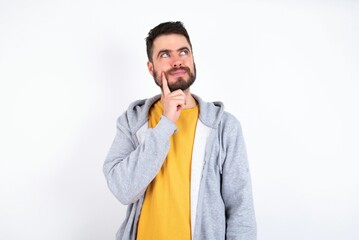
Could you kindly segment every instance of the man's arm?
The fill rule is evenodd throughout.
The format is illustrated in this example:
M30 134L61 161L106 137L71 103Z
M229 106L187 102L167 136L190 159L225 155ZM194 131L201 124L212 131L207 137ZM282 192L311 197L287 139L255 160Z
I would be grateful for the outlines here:
M256 223L252 195L252 190L251 181L247 157L246 149L240 124L238 121L233 118L226 124L231 127L227 129L225 134L228 135L224 143L226 146L226 157L223 164L222 187L222 194L225 205L226 223L226 240L256 240Z
M163 116L155 128L149 128L147 131L143 142L136 146L130 133L127 127L126 128L120 118L117 125L117 133L104 163L103 170L107 180L108 185L113 194L117 197L120 202L124 204L129 204L138 200L146 190L147 187L154 178L160 169L167 155L170 145L169 139L176 129L175 123Z
M126 116L119 117L117 127L117 133L104 164L104 173L107 179L108 185L113 194L124 204L129 204L138 200L146 190L147 187L157 174L160 169L169 150L170 144L169 140L171 136L177 129L175 123L178 119L183 105L185 105L186 96L182 90L178 90L171 92L168 86L168 82L163 71L161 77L162 84L161 88L162 92L161 100L164 106L163 115L155 128L148 129L144 140L137 147L133 140L128 125Z

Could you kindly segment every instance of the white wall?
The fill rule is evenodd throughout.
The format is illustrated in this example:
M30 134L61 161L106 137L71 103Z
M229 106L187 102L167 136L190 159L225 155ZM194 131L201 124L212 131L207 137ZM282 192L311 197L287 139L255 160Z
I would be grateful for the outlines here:
M113 239L116 231L124 217L125 209L108 191L102 171L102 164L115 133L115 121L131 101L157 94L158 90L146 69L145 38L149 29L163 21L183 20L192 38L198 74L197 80L192 90L206 100L222 100L230 111L241 120L249 154L258 226L258 239L263 240L348 240L359 239L359 179L358 175L359 97L359 1L340 0L334 1L198 1L114 1L109 0L41 1L0 1L0 149L0 239L9 240L19 239L86 240Z

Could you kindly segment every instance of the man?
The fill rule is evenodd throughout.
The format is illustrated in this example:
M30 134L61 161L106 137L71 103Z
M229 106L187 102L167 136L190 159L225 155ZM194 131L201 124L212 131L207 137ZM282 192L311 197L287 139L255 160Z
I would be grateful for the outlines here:
M223 105L219 102L207 103L189 91L196 78L196 70L189 35L181 22L166 22L158 25L150 31L146 40L148 60L147 66L156 83L161 89L160 95L144 100L135 101L117 121L117 133L104 164L104 172L110 189L121 203L128 205L127 216L117 234L117 239L158 240L199 240L205 239L222 240L227 239L256 240L256 226L252 198L251 184L245 146L240 125L236 118L223 110Z

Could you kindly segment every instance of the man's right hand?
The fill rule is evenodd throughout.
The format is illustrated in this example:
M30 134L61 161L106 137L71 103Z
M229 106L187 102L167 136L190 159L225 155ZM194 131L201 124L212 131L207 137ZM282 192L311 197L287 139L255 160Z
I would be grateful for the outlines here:
M162 98L161 98L163 106L163 115L167 117L169 119L174 123L176 123L179 118L182 107L185 105L186 97L186 96L182 90L178 90L171 92L168 86L168 81L166 77L164 72L163 71L161 75L162 81Z

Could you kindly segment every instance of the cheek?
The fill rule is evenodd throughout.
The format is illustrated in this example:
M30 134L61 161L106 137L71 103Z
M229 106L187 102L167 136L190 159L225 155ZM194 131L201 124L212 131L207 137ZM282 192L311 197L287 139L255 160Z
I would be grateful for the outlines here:
M154 70L158 73L156 74L160 74L161 72L165 72L171 69L172 68L170 64L167 62L161 62L163 63L159 63L154 66Z
M187 66L191 68L193 68L194 62L193 58L189 58L184 61L186 65Z
M194 62L192 60L188 60L190 61L186 62L186 66L190 68L193 73L195 67L194 66Z

